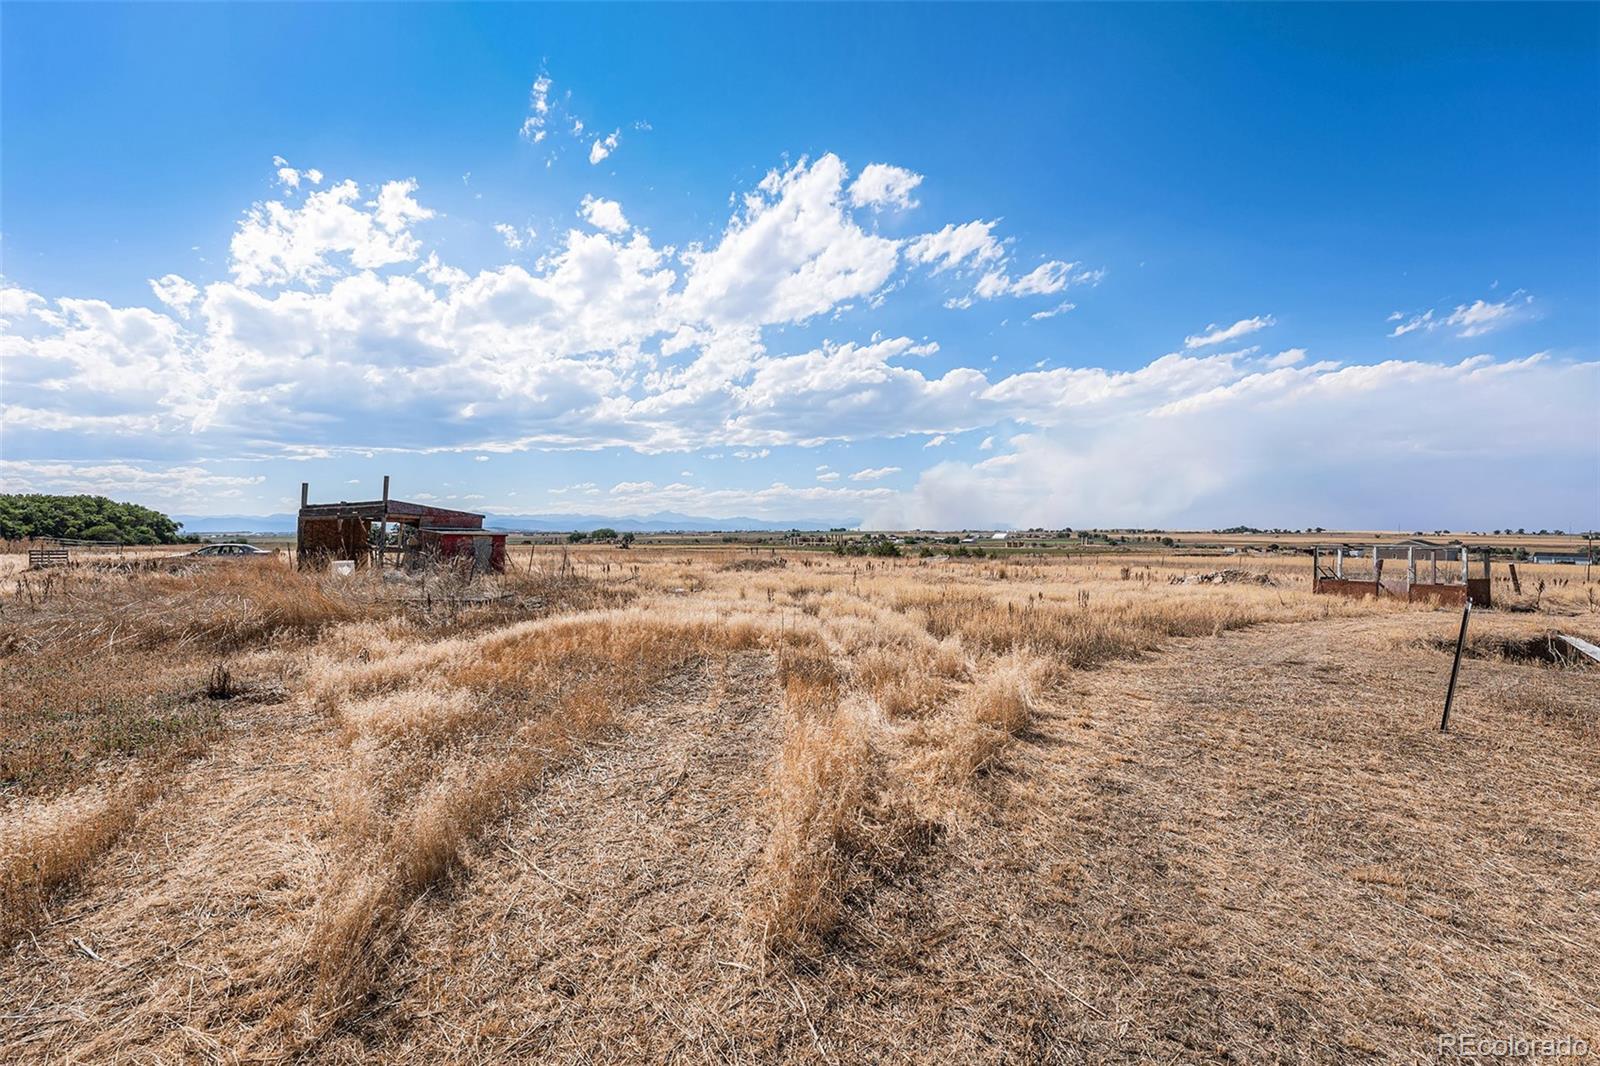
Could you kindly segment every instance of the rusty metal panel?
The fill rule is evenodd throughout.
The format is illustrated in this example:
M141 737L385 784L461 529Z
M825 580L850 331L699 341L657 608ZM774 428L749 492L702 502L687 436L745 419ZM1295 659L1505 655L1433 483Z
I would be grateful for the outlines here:
M1321 578L1314 584L1314 592L1357 598L1378 595L1381 587L1370 579L1364 580L1329 578Z
M1442 584L1422 583L1411 586L1408 598L1411 602L1432 602L1449 606L1464 606L1469 591L1466 586L1458 584Z

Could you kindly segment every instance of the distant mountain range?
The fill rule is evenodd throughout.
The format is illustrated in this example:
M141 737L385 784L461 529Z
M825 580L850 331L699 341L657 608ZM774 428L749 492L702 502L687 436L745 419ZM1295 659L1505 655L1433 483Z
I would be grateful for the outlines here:
M740 516L722 518L666 512L636 516L612 516L577 514L489 514L485 523L487 528L512 532L552 532L585 531L606 527L622 532L662 532L673 531L722 532L847 529L855 529L861 524L860 518L800 518L782 521L769 521ZM279 513L264 515L173 515L183 526L183 532L195 534L235 533L277 534L294 533L297 515Z

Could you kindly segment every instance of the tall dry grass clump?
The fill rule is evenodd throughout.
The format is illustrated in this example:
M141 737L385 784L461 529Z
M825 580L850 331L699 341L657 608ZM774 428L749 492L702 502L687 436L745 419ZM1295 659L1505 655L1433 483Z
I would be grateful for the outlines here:
M790 631L779 642L775 653L777 678L783 690L784 712L793 720L830 720L837 711L845 685L834 654L819 637L813 634Z
M8 944L32 926L42 915L52 896L71 885L132 826L142 808L160 791L156 781L137 779L109 792L65 797L22 818L10 812L0 827L0 945Z
M753 901L750 914L760 941L770 949L806 954L817 953L837 926L850 885L854 858L871 832L866 813L873 800L879 763L858 708L846 707L828 719L806 718L792 720L764 794L771 828L752 883Z
M916 801L928 811L948 810L962 806L963 790L974 777L991 767L1015 737L1027 730L1038 708L1037 679L1045 670L1037 660L1022 655L1008 655L992 663L954 702L946 715L915 726L902 737L906 754L897 764L904 778L919 785L922 793Z
M1000 660L967 692L961 704L965 719L974 725L992 729L1013 736L1023 731L1031 722L1035 707L1034 679L1041 667L1036 661L1013 655Z

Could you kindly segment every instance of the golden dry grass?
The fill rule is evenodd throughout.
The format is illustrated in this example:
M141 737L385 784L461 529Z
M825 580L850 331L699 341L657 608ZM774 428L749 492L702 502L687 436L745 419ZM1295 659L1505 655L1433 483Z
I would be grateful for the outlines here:
M8 598L0 674L24 709L5 719L12 766L0 867L11 950L0 984L23 1007L0 1018L0 1041L26 1057L392 1060L932 1059L1344 1059L1369 1046L1415 1058L1452 1025L1594 1031L1600 1017L1578 974L1600 938L1591 909L1598 834L1574 775L1600 751L1600 672L1507 655L1552 628L1593 636L1598 615L1581 589L1547 586L1536 612L1479 615L1453 734L1441 740L1430 722L1456 616L1423 608L1309 595L1305 567L1245 560L1272 584L1173 585L1168 579L1209 560L873 561L744 552L515 551L512 576L490 583L438 581L430 589L248 569L74 574L31 603ZM180 745L133 742L47 773L49 743L117 715L80 710L69 730L57 724L97 682L128 696L209 712ZM207 699L205 677L222 660L249 698ZM1461 784L1509 760L1523 773L1491 790ZM50 681L49 661L71 655L71 683Z
M750 916L764 945L780 950L817 952L836 927L849 885L851 854L871 831L866 823L880 770L859 709L848 707L825 718L808 715L793 720L778 754L767 788L769 834L752 878Z
M67 795L25 811L11 812L0 829L0 942L8 943L40 920L53 896L72 885L87 868L131 827L141 807L158 792L159 782L146 778L133 778L106 792Z

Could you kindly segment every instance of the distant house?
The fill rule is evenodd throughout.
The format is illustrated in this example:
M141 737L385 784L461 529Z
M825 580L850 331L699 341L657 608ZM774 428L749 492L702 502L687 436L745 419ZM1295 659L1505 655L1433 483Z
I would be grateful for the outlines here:
M1586 553L1578 552L1534 552L1530 558L1530 562L1538 564L1582 565L1590 563L1590 558Z

